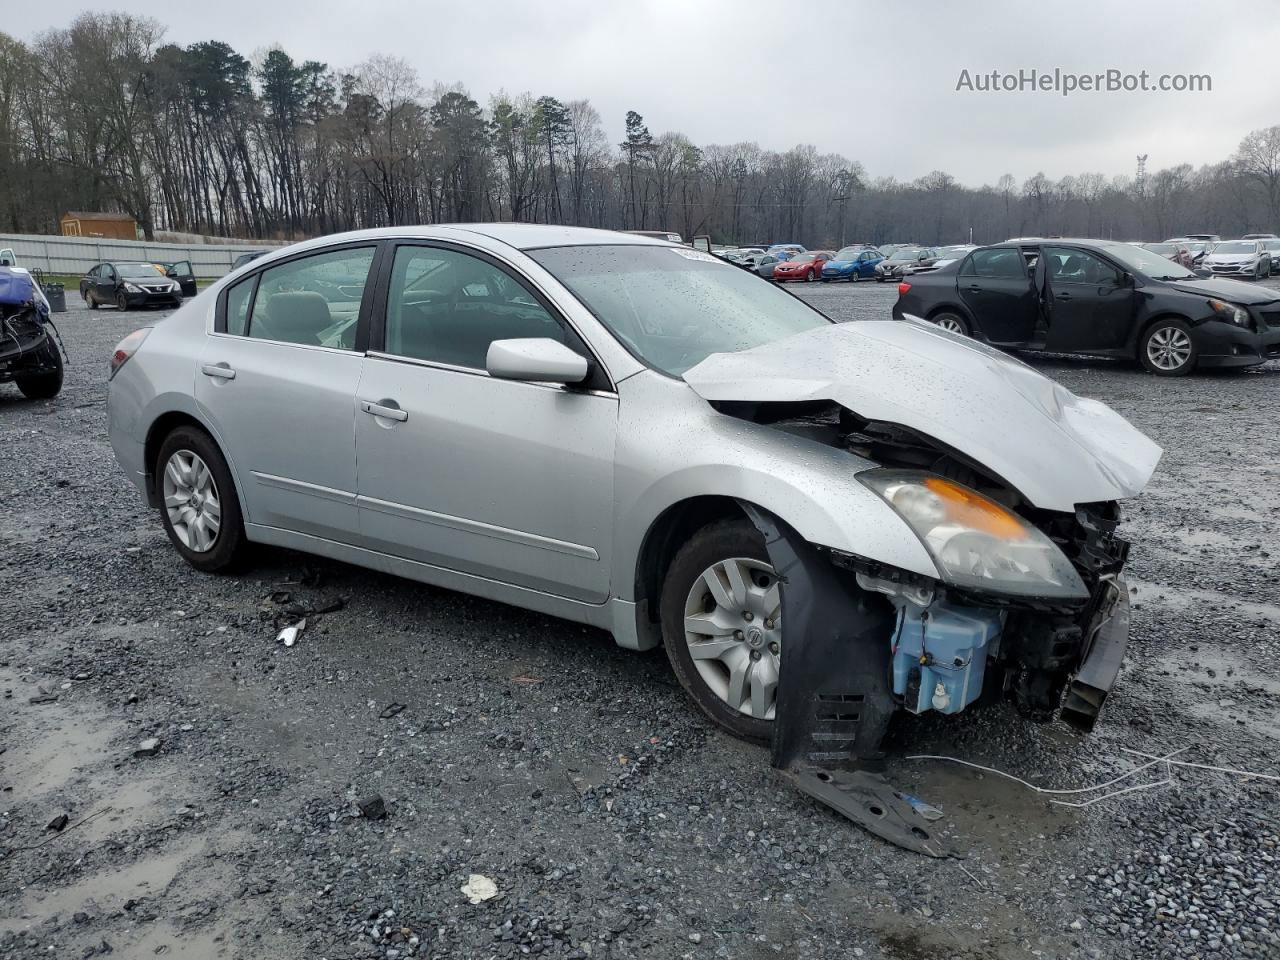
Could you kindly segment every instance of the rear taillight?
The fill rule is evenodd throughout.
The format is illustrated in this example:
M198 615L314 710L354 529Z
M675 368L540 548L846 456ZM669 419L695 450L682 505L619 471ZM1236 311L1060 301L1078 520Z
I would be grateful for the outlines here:
M112 379L118 371L134 354L146 338L152 328L144 327L130 333L117 344L110 359L110 370L108 380Z
M901 282L898 286L898 292L900 297L906 295L910 290L912 285L907 282Z

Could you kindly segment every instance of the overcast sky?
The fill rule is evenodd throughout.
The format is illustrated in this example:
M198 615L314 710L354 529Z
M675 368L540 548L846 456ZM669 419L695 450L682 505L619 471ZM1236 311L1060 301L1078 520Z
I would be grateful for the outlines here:
M160 19L172 43L222 39L246 56L278 44L297 60L315 59L348 69L376 52L403 57L417 68L424 84L461 82L483 106L497 90L589 100L599 109L612 142L619 142L626 110L640 111L653 133L678 130L700 145L752 140L774 150L805 143L861 161L871 176L915 177L939 168L972 185L993 181L1007 171L1020 180L1040 170L1054 178L1087 171L1132 175L1137 154L1149 154L1150 170L1186 161L1196 165L1225 159L1248 130L1280 123L1280 7L1267 2L1140 0L1055 3L919 0L877 3L733 0L453 0L221 0L198 3L128 0L128 12ZM974 74L1034 68L1088 74L1113 68L1128 73L1211 75L1212 93L957 93L962 69ZM74 0L43 0L36 5L0 0L4 30L25 38L68 23L87 6Z

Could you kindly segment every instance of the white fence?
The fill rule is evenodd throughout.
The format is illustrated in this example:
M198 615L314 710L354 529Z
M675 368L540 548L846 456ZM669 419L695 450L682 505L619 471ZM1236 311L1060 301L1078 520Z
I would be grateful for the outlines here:
M186 260L191 262L196 278L215 279L226 274L235 258L243 253L268 251L277 248L263 245L176 244L78 237L0 234L0 249L12 247L19 265L31 269L42 269L48 274L82 275L99 262L114 260L173 262Z

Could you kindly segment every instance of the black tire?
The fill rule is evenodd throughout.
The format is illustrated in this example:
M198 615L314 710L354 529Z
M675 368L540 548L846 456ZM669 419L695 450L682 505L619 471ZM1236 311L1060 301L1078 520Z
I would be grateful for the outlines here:
M1199 350L1188 324L1180 319L1168 318L1155 321L1146 329L1139 340L1138 349L1138 359L1148 372L1158 376L1184 376L1189 374L1197 367ZM1189 345L1185 361L1174 367L1159 364L1152 357L1151 343L1163 335L1175 336L1174 330L1184 335Z
M64 370L62 354L50 336L46 341L43 353L46 362L52 361L54 370L28 376L15 376L14 382L23 395L30 399L49 399L57 395L62 388L64 377Z
M128 311L128 302L127 297L124 292L119 292L116 297L116 306L119 311L124 312Z
M162 443L154 465L155 481L161 502L160 509L161 522L172 544L192 567L205 572L228 572L238 568L245 555L248 544L235 485L224 457L210 436L198 427L184 426L173 430ZM193 452L204 461L213 477L221 510L221 522L212 547L202 552L193 550L184 544L172 525L163 501L163 472L173 454L184 450Z
M805 281L808 282L813 282L818 279L815 270L810 270L806 272Z
M99 305L91 290L84 290L82 293L82 297L88 309L93 310L97 310Z
M695 582L707 568L722 560L739 557L769 562L763 538L752 524L744 518L716 522L699 530L677 551L668 569L662 588L660 608L664 646L676 677L695 704L716 724L735 736L751 742L764 743L772 737L773 721L753 718L732 708L709 687L698 672L685 639L684 622L684 604Z
M953 321L959 328L958 332L965 336L971 336L971 329L969 324L965 318L953 311L946 311L944 310L929 318L931 323L942 327L943 321Z

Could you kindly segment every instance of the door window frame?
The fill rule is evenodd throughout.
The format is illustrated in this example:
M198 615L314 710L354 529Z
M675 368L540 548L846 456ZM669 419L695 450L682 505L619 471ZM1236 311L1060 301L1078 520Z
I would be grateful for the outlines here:
M386 241L386 250L375 266L380 271L374 285L374 297L371 312L367 353L378 358L488 378L487 370L450 364L388 352L385 348L386 320L392 274L397 253L401 248L424 248L441 250L472 257L499 271L529 294L565 332L568 346L588 359L588 375L581 383L554 385L553 390L616 394L615 386L605 366L587 340L565 314L540 290L517 270L489 252L452 241L426 238L401 238ZM519 383L538 386L528 381L508 381Z
M242 340L281 344L306 349L330 351L346 354L365 354L369 350L370 317L374 302L377 281L381 274L382 260L388 255L389 241L374 239L348 241L318 248L313 248L271 261L249 271L235 283L226 285L219 293L215 311L212 335L231 337ZM299 343L252 336L249 331L262 273L301 260L348 250L373 249L373 257L366 280L357 319L355 343L351 349ZM247 306L246 331L243 335L227 331L227 300L229 291L243 283L252 283L252 289Z
M1053 250L1069 251L1074 254L1091 257L1101 262L1116 272L1119 281L1114 288L1119 288L1125 286L1124 279L1130 272L1109 258L1097 251L1068 245L1058 245L1050 243L1042 244L1040 249L1041 257L1045 262L1045 274L1046 282L1051 286L1055 284L1098 287L1099 283L1053 276L1048 264L1048 251Z

